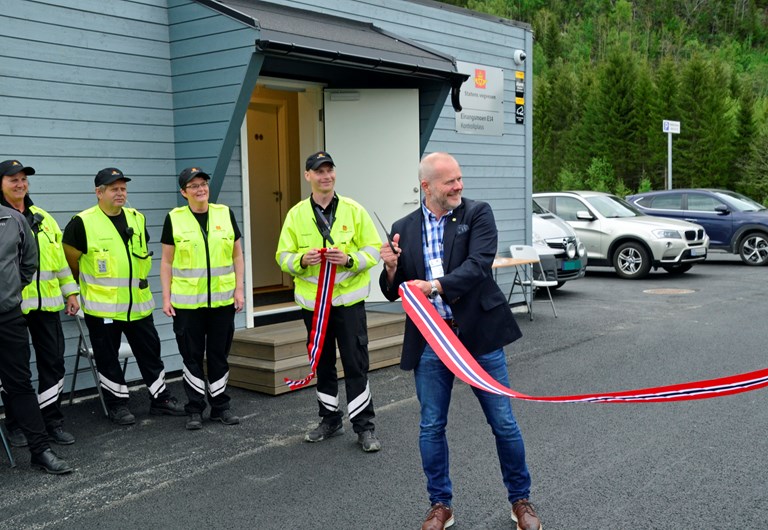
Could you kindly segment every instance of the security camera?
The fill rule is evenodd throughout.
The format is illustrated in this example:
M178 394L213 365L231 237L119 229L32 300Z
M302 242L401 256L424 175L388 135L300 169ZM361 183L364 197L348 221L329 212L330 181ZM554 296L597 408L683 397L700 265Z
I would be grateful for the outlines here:
M517 49L519 50L515 50L514 55L514 60L515 64L520 65L522 65L524 61L525 61L527 56L525 52L522 50Z

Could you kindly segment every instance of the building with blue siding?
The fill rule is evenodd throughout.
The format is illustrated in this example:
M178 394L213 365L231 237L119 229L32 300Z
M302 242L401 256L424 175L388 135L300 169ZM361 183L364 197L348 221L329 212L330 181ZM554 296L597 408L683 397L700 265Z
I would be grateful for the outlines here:
M0 0L6 24L24 38L0 35L0 159L17 158L38 171L30 180L31 197L64 227L71 216L95 203L93 177L102 167L120 167L129 178L129 204L146 214L154 255L160 256L159 236L166 213L181 201L175 177L184 166L199 165L212 175L211 199L232 206L243 231L247 274L246 291L256 294L236 323L240 328L252 325L253 317L286 309L272 303L290 293L291 281L274 263L274 250L282 220L288 209L309 192L303 177L303 159L311 152L327 148L337 162L337 191L353 197L389 224L415 207L419 199L416 167L423 152L449 151L463 166L466 196L491 203L499 229L499 252L504 255L510 244L531 240L532 118L524 103L532 101L532 61L521 60L521 54L533 55L531 27L427 0L279 0L272 2L245 0ZM168 371L182 368L170 321L159 309L155 315ZM490 110L468 108L471 95L486 89L486 81L495 87ZM65 318L68 375L74 363L77 335L75 326ZM485 133L460 123L462 119L494 121ZM156 300L160 299L159 263L155 263L150 281ZM501 273L499 282L508 289L512 278ZM86 387L93 382L84 377L77 381ZM139 376L134 366L128 378Z

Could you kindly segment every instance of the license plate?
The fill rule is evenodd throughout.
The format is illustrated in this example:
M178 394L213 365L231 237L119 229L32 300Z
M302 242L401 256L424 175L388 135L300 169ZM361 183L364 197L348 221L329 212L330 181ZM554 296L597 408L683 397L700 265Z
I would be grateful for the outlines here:
M701 256L706 255L706 249L703 247L695 247L691 249L691 256Z
M580 269L581 265L580 261L564 261L562 265L562 270L576 270Z

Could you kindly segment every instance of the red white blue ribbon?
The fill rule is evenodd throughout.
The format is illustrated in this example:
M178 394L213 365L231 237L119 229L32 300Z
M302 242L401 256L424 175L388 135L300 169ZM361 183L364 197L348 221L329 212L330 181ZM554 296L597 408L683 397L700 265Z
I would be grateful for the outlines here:
M747 392L768 386L768 368L746 373L712 379L672 385L617 392L563 396L531 396L517 392L498 383L482 368L467 350L456 335L443 320L423 293L413 283L407 282L400 285L399 290L406 313L441 360L459 379L472 386L496 394L529 401L569 403L574 402L599 403L639 403L681 401L711 398Z
M336 266L328 262L325 255L327 248L320 248L321 262L318 283L318 288L316 296L309 342L307 346L310 366L310 373L302 379L296 380L284 378L285 383L289 386L290 390L296 390L309 384L316 375L316 370L325 340L328 321L330 316L333 289L336 273Z

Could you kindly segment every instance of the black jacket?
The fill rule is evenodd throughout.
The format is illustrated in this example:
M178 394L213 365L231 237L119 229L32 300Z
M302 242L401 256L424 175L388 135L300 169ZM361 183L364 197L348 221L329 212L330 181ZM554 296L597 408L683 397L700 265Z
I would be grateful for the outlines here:
M444 231L444 276L439 280L443 290L443 298L450 306L460 331L459 338L473 356L478 356L495 350L520 338L522 334L515 321L504 295L493 278L491 266L497 251L498 241L497 229L491 208L487 203L462 198L462 203L447 220ZM392 301L399 299L398 286L404 281L416 279L426 279L422 242L422 210L420 208L393 224L392 234L400 233L399 245L402 251L398 260L398 266L393 284L388 284L385 270L380 277L380 287L386 298ZM405 370L411 370L417 365L426 343L416 326L407 319L400 367Z
M18 310L20 306L22 289L31 282L37 269L37 249L35 240L30 228L23 215L14 209L0 205L0 314Z

